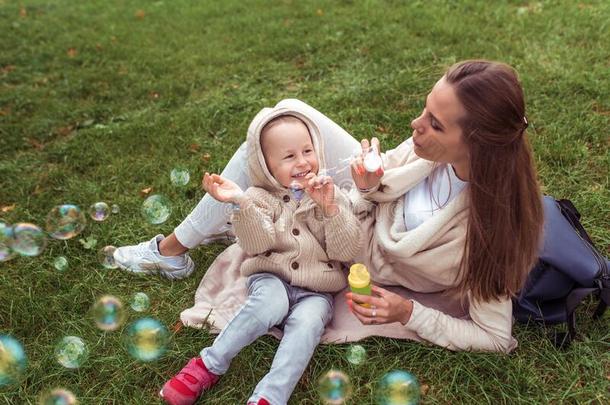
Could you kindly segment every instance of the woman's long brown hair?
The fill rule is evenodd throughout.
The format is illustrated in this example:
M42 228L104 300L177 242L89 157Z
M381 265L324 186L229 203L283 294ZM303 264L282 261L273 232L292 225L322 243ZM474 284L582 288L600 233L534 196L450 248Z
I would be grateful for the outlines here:
M530 146L526 136L527 123L523 91L515 71L505 64L479 60L461 62L451 67L446 74L446 79L454 88L458 98L466 110L466 115L460 122L464 141L468 148L470 157L469 186L469 216L465 248L460 267L459 290L469 291L474 299L486 301L512 296L519 291L529 271L537 259L542 236L543 222L542 199Z

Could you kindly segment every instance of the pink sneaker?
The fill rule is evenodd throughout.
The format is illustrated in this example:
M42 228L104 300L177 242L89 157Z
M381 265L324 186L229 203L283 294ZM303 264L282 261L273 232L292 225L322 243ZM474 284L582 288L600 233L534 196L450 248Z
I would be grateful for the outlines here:
M203 391L210 389L219 380L220 376L214 374L208 370L200 357L197 357L190 360L184 368L175 376L167 382L165 384L159 394L162 399L167 403L173 405L191 405L195 403Z

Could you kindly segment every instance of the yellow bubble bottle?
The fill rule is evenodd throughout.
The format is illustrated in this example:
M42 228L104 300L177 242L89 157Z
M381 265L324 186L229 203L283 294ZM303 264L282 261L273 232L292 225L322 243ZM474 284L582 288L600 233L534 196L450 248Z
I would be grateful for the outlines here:
M348 277L348 282L350 286L351 291L358 294L365 295L371 295L372 291L371 292L370 276L366 266L360 263L355 263L350 267L350 271ZM371 305L367 304L360 304L363 306L368 308Z

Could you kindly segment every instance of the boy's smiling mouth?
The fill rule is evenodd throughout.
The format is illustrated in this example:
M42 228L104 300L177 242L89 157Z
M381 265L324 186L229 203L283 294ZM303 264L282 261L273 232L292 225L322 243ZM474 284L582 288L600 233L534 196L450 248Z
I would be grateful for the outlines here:
M306 171L298 173L294 175L291 176L294 178L301 178L306 176L311 170L306 170Z

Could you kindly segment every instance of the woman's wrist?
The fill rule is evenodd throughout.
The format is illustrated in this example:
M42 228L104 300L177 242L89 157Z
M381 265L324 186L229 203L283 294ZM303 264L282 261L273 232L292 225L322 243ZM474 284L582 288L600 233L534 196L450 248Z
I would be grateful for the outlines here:
M406 299L403 306L404 310L403 315L400 321L402 325L406 325L409 321L411 317L413 309L413 301L409 299Z

